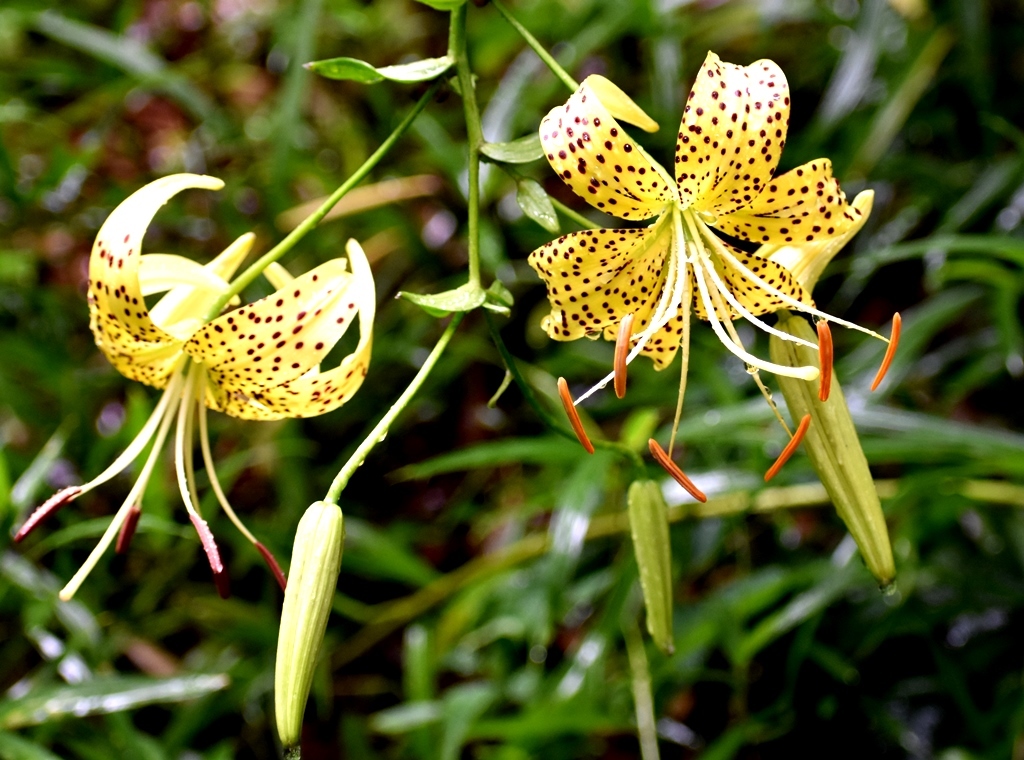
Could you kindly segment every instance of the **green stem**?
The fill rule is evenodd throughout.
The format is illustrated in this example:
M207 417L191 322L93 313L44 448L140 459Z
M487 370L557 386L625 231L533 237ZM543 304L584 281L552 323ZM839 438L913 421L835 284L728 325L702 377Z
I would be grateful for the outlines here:
M467 133L468 159L468 248L469 282L477 287L481 285L479 240L480 165L479 150L483 140L481 120L475 94L475 88L469 63L466 45L466 5L464 4L451 12L449 43L449 53L455 60L456 71L463 102Z
M492 4L516 30L547 66L563 83L570 91L575 91L579 85L522 24L514 18L499 0L492 0Z
M599 226L578 212L552 197L550 200L557 211L572 221L579 225L581 229L586 230L594 229Z
M342 644L332 658L332 664L337 667L356 659L394 631L474 583L542 555L548 551L551 543L550 533L531 534L496 552L477 557L447 574L438 578L406 597L368 607L372 615L369 623ZM666 517L670 523L748 513L769 513L787 509L822 507L832 504L828 494L820 483L793 486L766 488L755 493L742 491L711 498L705 503L686 503L669 507ZM630 526L626 511L595 516L591 521L584 540L589 541L629 532ZM899 482L894 480L876 481L879 492L890 498L898 492Z
M452 318L447 328L409 385L388 411L353 453L335 477L324 500L329 503L336 504L341 493L351 477L375 446L384 438L395 419L406 407L431 372L450 341L463 317L464 313L456 313Z
M226 304L259 276L267 266L279 259L309 233L345 195L364 179L375 166L390 150L411 125L419 114L431 100L440 85L440 80L433 83L403 120L370 157L340 186L325 200L323 204L274 247L252 264L239 276L231 282L230 286L212 306L204 321L209 322L221 313Z
M544 424L553 431L574 442L578 441L576 435L567 427L558 421L556 417L543 407L521 373L515 360L505 345L492 315L488 312L485 316L492 339L508 371L512 376L527 402L536 412ZM638 472L643 472L644 466L643 461L639 454L621 443L597 439L591 439L595 448L611 451L628 460Z

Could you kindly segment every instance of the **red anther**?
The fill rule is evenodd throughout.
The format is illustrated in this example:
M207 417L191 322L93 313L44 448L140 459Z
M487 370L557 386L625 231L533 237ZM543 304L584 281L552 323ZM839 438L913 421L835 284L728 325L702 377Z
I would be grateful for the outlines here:
M226 570L221 559L217 545L206 521L193 513L190 518L199 536L213 574L213 579L219 595L222 599L226 599L230 595L229 582Z
M65 505L76 498L80 494L82 489L78 486L70 486L57 492L41 505L35 509L14 536L13 541L20 542L42 522Z
M287 580L283 571L275 558L272 554L261 542L257 541L255 546L274 575L282 591L286 591Z
M882 381L886 374L893 360L899 341L901 330L901 317L898 312L893 314L892 328L888 347L880 367L871 385L871 391L875 391Z
M707 497L685 474L681 469L668 455L656 440L652 438L649 441L649 449L652 455L659 465L669 474L694 498L703 503L707 501Z
M829 396L832 376L833 360L833 343L830 328L827 321L823 320L817 323L820 374L819 395L819 401L826 402Z
M628 314L622 319L617 337L614 360L614 389L617 397L621 399L625 397L627 381L627 358L631 340L634 318L633 314Z
M133 505L130 510L119 532L114 551L118 554L124 554L128 549L135 532L141 514L141 510L137 505Z
M585 431L572 399L567 383L561 376L558 380L558 386L559 396L574 432L582 446L586 449L589 454L594 454L595 450Z
M765 474L764 478L765 482L771 480L779 471L792 455L801 442L811 422L811 414L804 415L791 439L769 470Z

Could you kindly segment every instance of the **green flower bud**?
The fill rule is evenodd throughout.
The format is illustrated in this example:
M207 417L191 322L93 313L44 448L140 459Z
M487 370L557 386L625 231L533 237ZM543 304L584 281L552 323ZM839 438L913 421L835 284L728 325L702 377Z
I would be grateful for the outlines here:
M278 733L285 748L291 748L299 743L304 712L331 608L341 564L344 538L343 514L336 504L321 501L313 504L306 510L296 529L291 564L281 617L275 674L275 708Z
M628 514L635 554L639 569L640 580L645 603L647 628L655 644L666 654L671 654L674 650L672 626L672 593L671 560L667 507L658 484L652 480L633 481L627 494Z
M869 569L883 586L891 584L895 575L894 562L887 528L877 492L839 383L833 374L827 401L820 401L818 384L782 376L778 376L783 395L794 419L800 419L807 414L811 414L811 422L802 443L812 464L845 524L854 538ZM770 354L773 362L787 366L818 366L819 357L815 350L772 336L770 340ZM817 334L804 319L784 310L778 312L778 329L813 343L817 341Z

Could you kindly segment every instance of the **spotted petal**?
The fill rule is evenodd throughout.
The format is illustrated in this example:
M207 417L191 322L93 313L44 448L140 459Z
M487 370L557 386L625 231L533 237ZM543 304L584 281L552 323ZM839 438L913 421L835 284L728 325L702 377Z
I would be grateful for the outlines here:
M146 307L139 278L142 238L157 210L178 192L190 188L220 189L224 184L218 179L200 175L180 174L161 178L140 189L120 204L105 221L97 236L90 259L89 288L90 325L97 345L117 369L126 377L158 387L164 386L180 352L180 340L156 325Z
M545 153L552 167L573 191L593 206L620 218L634 220L649 218L661 212L667 203L675 199L675 189L664 171L620 128L615 116L649 131L657 130L657 125L616 86L603 77L592 75L585 80L565 104L552 109L542 122L539 130Z
M639 333L647 326L661 297L667 274L666 259L671 243L671 224L657 224L651 227L636 229L606 229L577 232L558 238L531 253L528 260L547 285L551 311L542 322L542 326L552 339L564 341L602 334L609 340L615 339L619 323L629 313L634 314L634 333Z
M354 272L348 273L344 259L333 259L298 277L278 292L216 319L194 335L185 348L192 357L206 367L209 380L207 402L210 407L241 418L263 419L320 414L346 401L362 381L369 360L375 299L369 266L359 248L350 244L348 248ZM348 328L356 311L360 312L360 341L356 351L331 372L319 373L319 365Z
M873 203L873 190L865 190L858 194L851 205L850 212L857 220L851 225L847 226L844 232L833 237L820 238L816 241L781 245L765 244L758 250L758 254L788 269L807 290L812 290L825 268L832 259L861 228L870 214Z
M831 163L828 159L817 159L771 180L763 192L742 210L717 219L714 225L724 232L740 239L756 243L793 244L808 244L843 235L862 218L856 211L852 210L837 180L832 176Z
M784 74L774 62L764 59L745 67L723 62L713 53L709 52L689 95L678 134L675 158L675 174L683 204L717 215L728 214L745 206L758 195L774 174L786 140L790 105L788 84Z

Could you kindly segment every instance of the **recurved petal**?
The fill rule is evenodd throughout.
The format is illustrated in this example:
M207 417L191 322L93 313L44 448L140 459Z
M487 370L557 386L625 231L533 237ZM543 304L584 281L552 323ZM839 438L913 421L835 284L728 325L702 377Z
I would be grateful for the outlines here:
M208 367L208 405L233 416L249 419L270 419L312 416L325 413L347 401L359 386L368 369L372 345L372 331L375 308L375 292L369 264L357 242L350 240L347 249L353 272L345 271L344 259L332 260L293 280L287 288L212 322L191 340L185 350ZM319 365L353 321L354 312L359 312L360 338L356 349L333 370L319 372Z
M573 191L593 206L620 218L634 220L648 218L657 214L675 197L675 189L666 172L632 141L616 120L616 116L649 130L658 126L616 86L603 77L592 75L585 80L565 104L552 109L542 122L539 130L545 153L552 167Z
M812 291L825 268L831 260L861 228L866 221L871 211L873 203L873 190L865 190L857 195L851 205L850 212L855 218L855 222L838 235L819 239L810 243L778 245L765 244L757 251L760 256L765 257L789 270L808 291Z
M188 260L190 266L181 268L176 274L178 281L170 280L160 284L173 285L168 291L151 309L150 316L160 328L186 341L204 322L208 311L227 286L227 282L250 251L256 237L251 233L246 233L238 238L213 260L202 266ZM153 254L143 256L141 274L145 280L145 271ZM184 270L199 267L203 272L190 272L186 279ZM229 303L236 305L240 302L237 297Z
M726 216L719 216L714 223L721 231L740 239L756 243L791 244L804 245L844 235L863 215L851 208L837 180L832 176L831 163L828 159L816 159L771 180L761 194L747 207Z
M626 314L634 313L634 333L640 332L647 324L662 292L666 275L666 257L671 241L671 224L657 224L651 227L636 229L605 229L577 232L558 238L532 252L527 260L546 283L551 310L541 325L552 339L565 341L603 333L613 341L619 323Z
M156 325L146 307L139 278L142 239L149 224L158 209L179 191L191 188L220 189L224 184L217 178L179 173L156 180L132 194L115 209L103 224L97 236L90 259L88 300L90 309L90 325L97 345L120 372L129 378L159 387L164 385L176 359L180 341Z
M781 69L772 61L763 58L746 67L723 62L710 51L690 92L678 133L675 160L675 174L683 204L718 215L727 214L743 207L759 194L775 172L786 140L790 106L788 83Z

